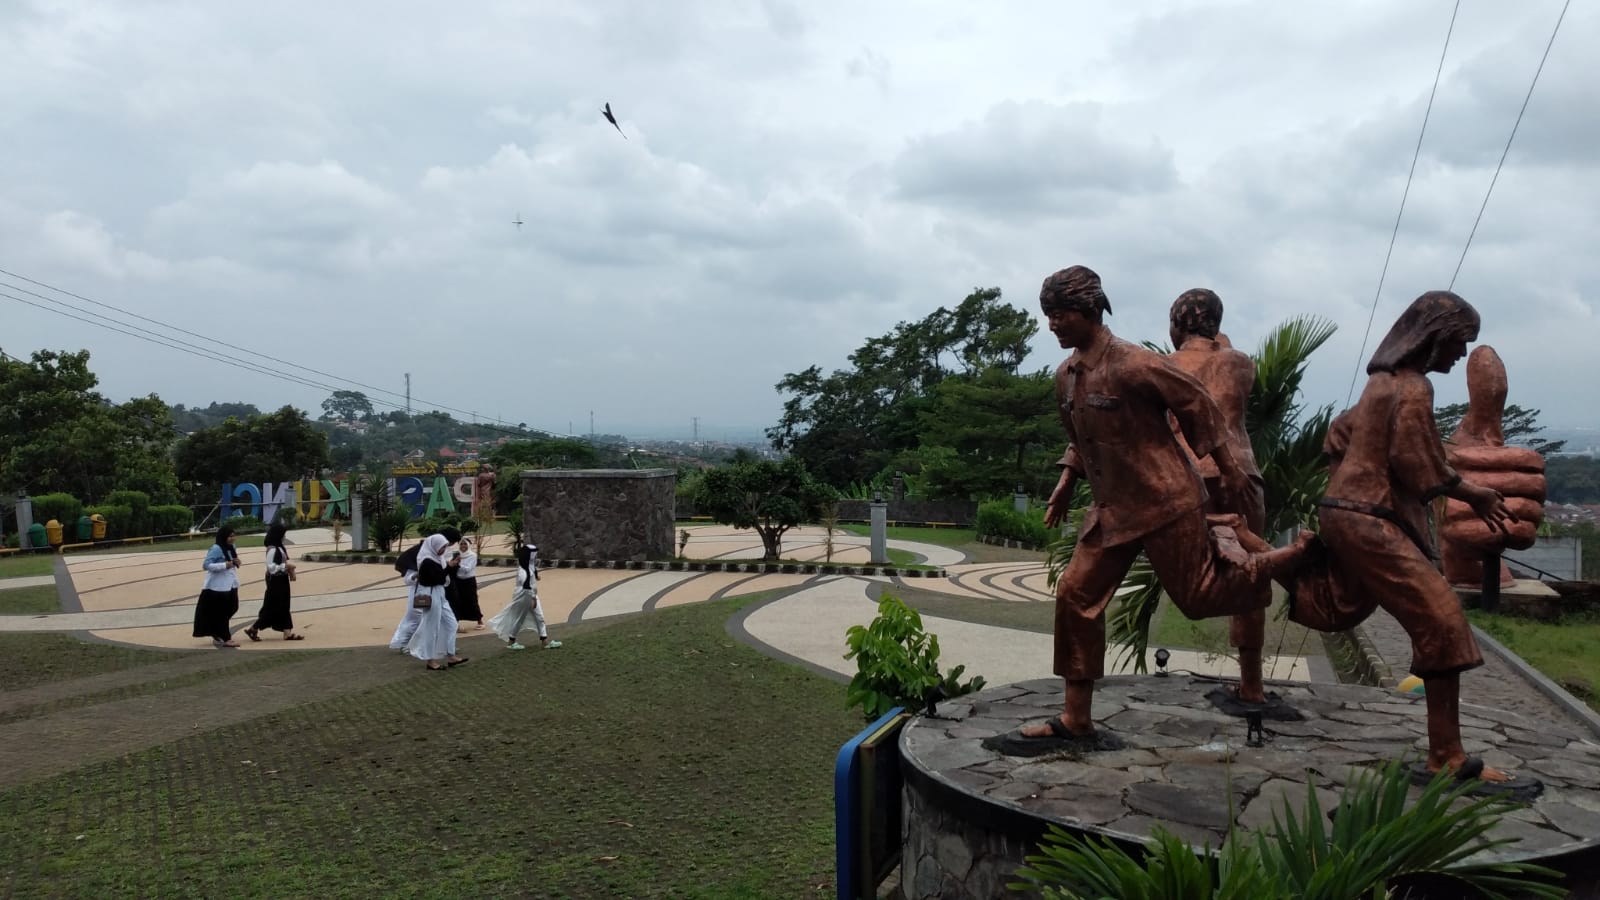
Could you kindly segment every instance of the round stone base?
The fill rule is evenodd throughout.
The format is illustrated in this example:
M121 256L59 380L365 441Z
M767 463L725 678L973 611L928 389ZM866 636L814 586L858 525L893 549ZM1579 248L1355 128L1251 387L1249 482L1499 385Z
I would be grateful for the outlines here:
M1050 823L1138 847L1158 825L1197 847L1218 847L1231 825L1247 831L1268 826L1285 801L1302 808L1309 779L1324 810L1332 809L1353 772L1406 756L1420 760L1427 750L1424 698L1367 686L1275 682L1270 686L1305 717L1300 721L1266 721L1264 746L1247 746L1247 722L1216 710L1205 695L1218 684L1210 679L1124 675L1098 682L1092 717L1127 743L1124 750L1023 757L1003 756L980 745L984 738L1062 711L1063 681L1044 679L1004 686L940 703L936 717L918 716L900 736L905 790L901 889L907 898L983 898L1026 896L1005 890ZM1466 749L1492 766L1539 779L1545 787L1539 798L1503 818L1488 834L1518 841L1485 854L1485 858L1535 861L1567 872L1577 893L1600 882L1600 804L1600 743L1575 730L1524 718L1514 713L1462 703L1461 722Z

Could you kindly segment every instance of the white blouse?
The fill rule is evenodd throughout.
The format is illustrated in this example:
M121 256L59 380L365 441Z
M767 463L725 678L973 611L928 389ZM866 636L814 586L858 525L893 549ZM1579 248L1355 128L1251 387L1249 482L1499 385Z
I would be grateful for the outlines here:
M475 552L469 550L461 555L455 577L459 579L475 578L475 570L478 563L478 558Z

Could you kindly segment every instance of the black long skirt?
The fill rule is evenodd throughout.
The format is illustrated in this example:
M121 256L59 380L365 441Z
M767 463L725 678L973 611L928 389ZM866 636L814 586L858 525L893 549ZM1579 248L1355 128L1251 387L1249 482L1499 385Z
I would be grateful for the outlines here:
M267 576L265 593L261 609L253 628L257 630L269 629L284 632L292 631L294 627L291 612L291 593L290 581L286 573Z
M452 578L451 586L447 591L447 597L458 620L464 622L470 621L475 622L483 617L478 596L476 577L472 578Z
M230 621L239 609L238 590L235 588L228 591L202 590L197 602L193 632L194 637L207 637L221 641L231 640Z

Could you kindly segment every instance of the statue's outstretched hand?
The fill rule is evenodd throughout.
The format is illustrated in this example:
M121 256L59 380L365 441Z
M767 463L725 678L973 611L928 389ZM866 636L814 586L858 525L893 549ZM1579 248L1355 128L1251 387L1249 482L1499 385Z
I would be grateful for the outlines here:
M1502 494L1490 488L1473 485L1474 490L1469 502L1475 514L1492 527L1505 533L1508 526L1517 522L1517 518L1507 505Z

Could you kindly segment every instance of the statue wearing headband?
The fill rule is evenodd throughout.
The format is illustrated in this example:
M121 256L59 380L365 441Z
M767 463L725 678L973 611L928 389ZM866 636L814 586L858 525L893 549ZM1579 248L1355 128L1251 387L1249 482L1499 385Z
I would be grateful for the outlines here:
M1268 550L1236 516L1207 518L1206 488L1168 422L1171 415L1191 452L1215 460L1223 493L1234 497L1248 490L1248 476L1231 451L1222 414L1201 383L1156 353L1117 338L1102 321L1111 308L1096 272L1076 265L1047 277L1040 293L1041 308L1061 346L1075 351L1055 372L1056 397L1069 446L1059 463L1063 472L1047 507L1046 524L1052 528L1065 520L1077 480L1087 480L1093 494L1070 561L1056 585L1054 671L1065 680L1065 708L1058 717L986 740L986 746L1011 755L1035 755L1052 751L1107 749L1121 744L1114 736L1097 730L1090 714L1094 682L1104 676L1105 609L1137 556L1143 551L1175 605L1189 618L1250 614L1264 607L1267 595L1259 587L1294 558L1284 551L1246 553L1240 542Z

